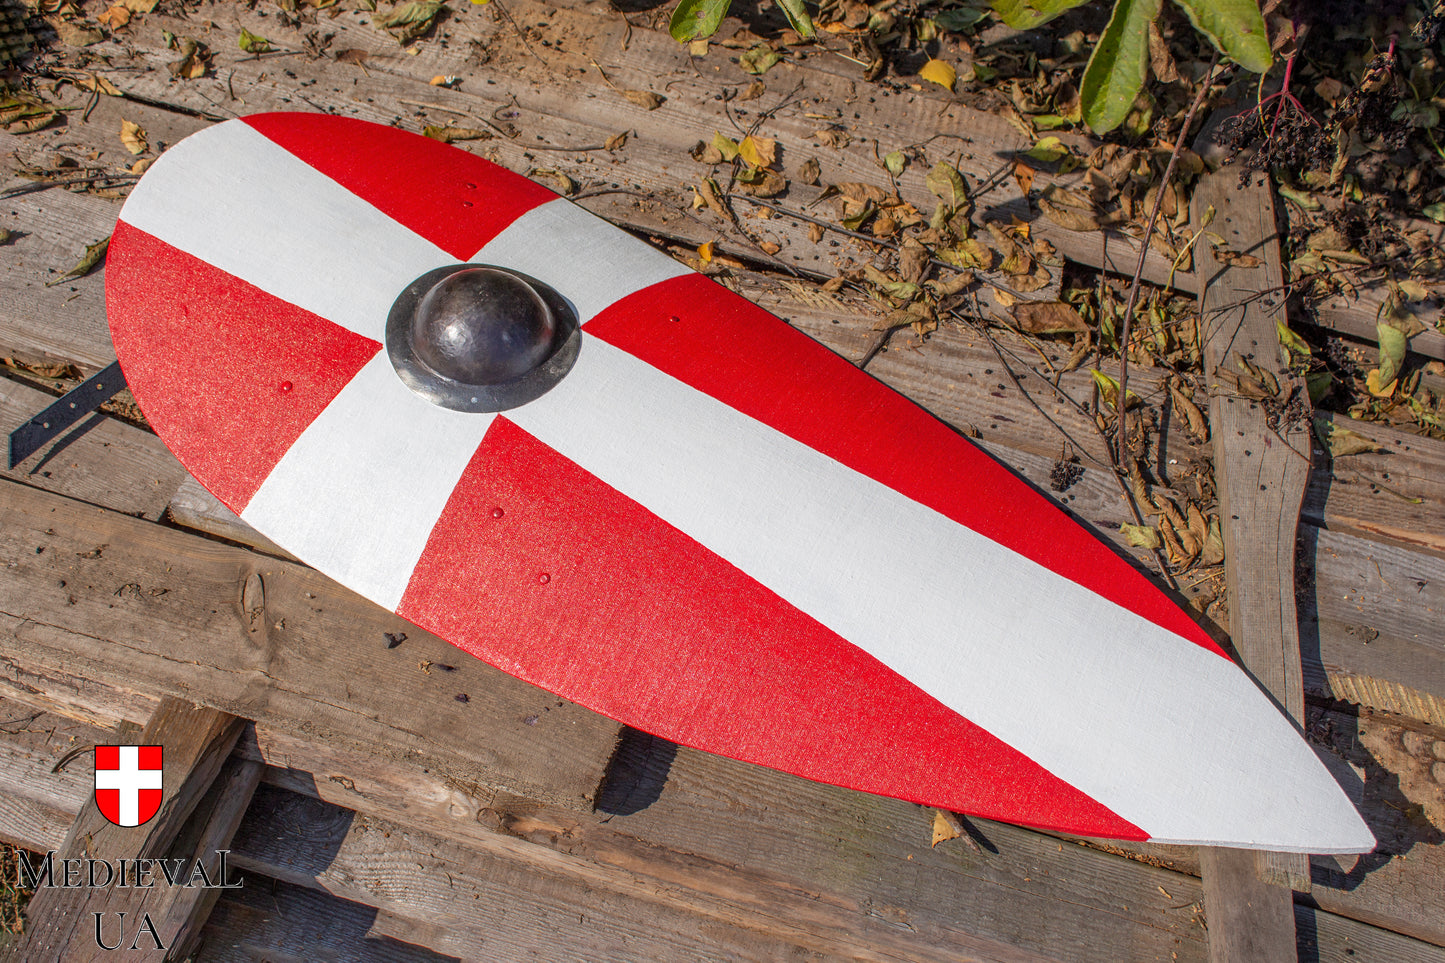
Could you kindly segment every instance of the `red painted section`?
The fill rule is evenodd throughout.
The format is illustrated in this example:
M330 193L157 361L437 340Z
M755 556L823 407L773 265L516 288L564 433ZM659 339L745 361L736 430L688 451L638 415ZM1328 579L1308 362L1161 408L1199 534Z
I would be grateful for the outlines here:
M146 823L156 815L163 800L163 789L139 789L137 795L137 811L138 825Z
M119 746L106 746L97 745L95 749L95 769L119 769Z
M116 825L120 825L120 814L119 789L95 789L95 796L97 807L101 814L110 822Z
M716 555L500 416L477 451L430 538L397 613L506 671L621 721L674 741L830 783L1006 820L1089 835L1144 839L1145 833L936 701L901 676L795 608Z
M242 119L255 130L414 232L421 235L464 262L522 214L558 196L546 188L461 149L412 133L351 118L305 113L263 113Z
M381 345L279 299L121 221L116 226L107 255L107 309L113 341L131 389L150 423L190 472L232 510L240 513L287 449L363 365L380 350Z
M1223 656L1222 650L1164 593L1044 496L928 412L759 307L696 273L656 284L612 305L587 323L584 330L710 396L1165 628Z
M142 769L163 769L163 745L137 746L138 767Z

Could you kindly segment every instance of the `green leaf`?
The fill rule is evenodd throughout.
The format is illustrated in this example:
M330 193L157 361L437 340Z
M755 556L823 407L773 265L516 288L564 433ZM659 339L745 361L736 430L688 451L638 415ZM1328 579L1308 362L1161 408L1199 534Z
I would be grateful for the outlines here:
M375 16L374 21L376 25L385 28L427 23L436 17L442 7L442 0L415 0L395 7L388 14Z
M1112 407L1117 408L1117 401L1119 393L1119 384L1117 380L1097 369L1089 369L1103 400ZM1135 391L1129 390L1126 397L1126 408L1133 408L1141 402Z
M1422 213L1427 217L1437 222L1445 223L1445 202L1438 202L1429 205L1422 209Z
M1212 43L1227 56L1246 69L1256 73L1264 73L1270 68L1273 58L1258 0L1175 0L1176 4L1184 10L1196 29L1207 36Z
M1044 163L1053 163L1069 155L1069 150L1057 136L1047 136L1038 140L1031 149L1026 152L1027 157Z
M972 28L987 15L987 9L982 7L965 6L941 12L932 18L938 27L955 32L963 32Z
M764 44L760 44L743 53L739 59L739 64L750 73L761 76L782 59L781 55L770 47Z
M716 131L711 146L720 153L724 161L731 161L738 156L740 144Z
M813 39L815 35L814 26L802 0L777 0L779 6L787 18L793 30L803 39Z
M1148 29L1160 12L1162 0L1117 0L1112 16L1086 66L1080 90L1085 122L1096 132L1103 133L1118 127L1127 117L1144 83L1148 67Z
M991 5L1008 26L1022 30L1032 29L1053 19L1070 9L1081 5L1088 0L991 0Z
M1382 452L1386 450L1375 442L1363 435L1346 427L1337 424L1323 417L1315 417L1314 426L1316 435L1329 451L1332 457L1343 457L1359 453Z
M926 177L925 183L929 190L949 207L950 211L958 210L967 204L967 196L966 187L957 169L946 162L938 162Z
M1403 366L1407 345L1407 338L1405 332L1391 324L1381 323L1376 325L1379 345L1379 384L1385 386L1396 380Z
M239 48L246 53L257 54L268 52L271 48L270 42L265 38L253 34L243 27L240 32L239 43Z
M1294 332L1282 321L1276 320L1277 334L1280 342L1293 357L1310 357L1312 352L1308 344Z
M883 159L885 167L891 175L896 177L901 175L906 165L906 158L904 152L900 150L895 150L885 155Z
M110 236L86 247L85 254L76 265L56 279L46 283L47 287L55 285L67 280L83 277L104 260L110 241Z
M1307 372L1304 376L1309 397L1312 405L1318 405L1333 386L1333 375L1327 371L1319 371L1317 372Z
M672 37L679 42L686 43L694 39L708 37L715 33L729 8L731 0L681 0L674 12L669 25L669 31Z

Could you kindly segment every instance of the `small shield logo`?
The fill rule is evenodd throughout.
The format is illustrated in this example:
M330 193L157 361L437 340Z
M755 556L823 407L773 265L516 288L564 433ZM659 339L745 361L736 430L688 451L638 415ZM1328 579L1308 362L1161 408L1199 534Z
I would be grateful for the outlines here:
M95 798L98 809L108 821L122 827L137 827L156 816L162 800L162 747L158 745L144 746L97 746L95 750Z

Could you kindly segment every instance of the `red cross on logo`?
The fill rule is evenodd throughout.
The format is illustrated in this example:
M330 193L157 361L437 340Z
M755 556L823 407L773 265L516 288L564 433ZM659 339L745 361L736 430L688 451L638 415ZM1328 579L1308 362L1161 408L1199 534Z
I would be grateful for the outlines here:
M95 797L98 809L107 820L121 827L133 827L145 823L156 815L162 800L162 747L158 745L146 746L97 746L95 750Z

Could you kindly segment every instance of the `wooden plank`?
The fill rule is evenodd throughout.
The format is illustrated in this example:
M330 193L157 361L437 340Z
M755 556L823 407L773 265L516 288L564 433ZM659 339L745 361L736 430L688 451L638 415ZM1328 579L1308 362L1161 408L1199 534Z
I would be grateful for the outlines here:
M1313 313L1313 321L1319 326L1372 343L1378 340L1377 324L1389 294L1388 287L1382 283L1364 287L1353 296L1337 293L1320 298L1309 298L1309 306ZM1408 338L1408 350L1428 358L1445 359L1445 335L1438 330L1428 327ZM1425 311L1423 320L1428 324L1431 312ZM1433 313L1438 317L1438 300ZM1432 225L1438 233L1439 225Z
M134 430L118 420L96 412L13 469L0 469L0 475L35 487L102 505L130 515L157 520L187 474L173 456L144 432ZM47 393L9 379L0 378L0 436L55 400ZM105 458L95 457L103 450Z
M164 770L163 795L159 813L137 827L123 828L110 823L98 810L93 793L85 803L65 839L60 855L63 859L82 858L103 861L164 857L194 809L207 792L238 737L243 721L225 713L174 699L164 700L136 741L141 745L162 745ZM116 885L98 888L51 886L39 888L25 910L28 921L26 941L16 952L27 961L104 959L109 950L95 934L95 914L125 913L143 930L163 889ZM162 960L173 935L161 929L158 941L152 927L144 959Z
M1434 769L1445 756L1445 729L1398 724L1395 719L1365 712L1357 716L1322 708L1310 708L1307 728L1313 742L1324 749L1322 757L1347 766L1363 784L1357 805L1380 843L1375 851L1356 860L1316 857L1311 861L1314 883L1309 895L1296 897L1299 902L1445 947L1445 863L1445 782Z
M1293 905L1286 887L1261 882L1258 872L1259 864L1253 851L1201 846L1199 853L1204 899L1209 926L1209 958L1211 962L1284 960L1293 951L1296 938Z
M650 899L623 875L598 877L577 873L573 866L475 853L424 832L268 788L237 839L237 865L380 908L399 920L432 921L442 928L431 948L444 953L505 959L552 953L563 946L581 959L619 961L642 959L761 960L773 958L887 960L905 953L917 958L939 958L903 933L825 932L763 913L750 918L724 919L700 905ZM977 942L958 948L991 959L1030 960L1039 957Z
M1374 926L1317 912L1298 903L1294 908L1296 931L1299 935L1293 959L1316 961L1320 963L1356 963L1361 959L1381 963L1437 963L1445 959L1445 948L1399 935Z
M7 578L0 583L0 659L42 675L60 666L77 675L121 678L140 691L185 695L278 728L432 763L457 778L572 806L588 807L617 737L618 725L505 675L339 587L311 570L0 480L0 553L7 565Z
M1318 440L1314 446L1315 466L1303 510L1306 519L1320 526L1352 533L1445 558L1445 442L1423 436L1408 434L1379 423L1359 421L1340 414L1317 412L1314 418L1323 431L1330 425L1360 434L1381 449L1328 459Z
M168 960L185 959L194 954L201 941L201 931L223 890L218 887L229 885L231 873L221 854L230 852L233 839L260 783L265 766L259 762L233 757L227 760L177 845L173 847L170 856L185 858L188 866L205 868L204 877L215 882L217 887L169 888L161 891L154 915L160 920L159 928L168 947Z
M506 858L539 859L515 840L585 856L609 873L635 873L716 894L729 877L758 890L781 885L786 894L802 886L832 907L861 902L894 906L919 932L931 933L933 914L946 905L969 905L976 917L1009 917L1008 904L1024 888L1033 900L1052 889L1065 902L1115 892L1124 907L1148 900L1137 919L1148 921L1151 913L1176 914L1198 897L1197 880L1180 889L1169 872L1149 877L1174 899L1166 901L1145 882L1130 883L1131 865L1100 853L1080 859L1077 845L982 821L974 822L992 850L974 856L958 840L927 850L928 815L910 807L833 790L685 750L652 757L653 792L638 786L630 813L584 819L524 800L475 795L430 773L380 761L370 767L349 765L324 744L262 734L266 756L274 768L267 768L266 783L324 799L371 816ZM1438 927L1444 895L1432 883L1445 869L1445 847L1430 841L1396 786L1430 774L1432 743L1415 739L1409 765L1385 749L1400 742L1400 729L1382 720L1359 720L1369 734L1356 739L1353 719L1337 713L1311 717L1310 733L1362 763L1367 780L1362 810L1389 851L1378 860L1327 880L1323 860L1316 863L1313 905L1426 939ZM28 757L28 769L0 767L0 784L39 785L66 738L57 734L53 750ZM76 781L70 805L74 809L89 793L88 774ZM255 759L258 747L244 737L237 753ZM1193 850L1181 850L1170 857L1187 870ZM839 915L826 926L848 929L856 924ZM44 850L45 841L22 837L14 841ZM1044 902L1037 912L1065 912ZM673 852L690 853L691 859L675 862ZM0 704L0 717L19 715ZM1001 888L994 897L987 880Z
M178 526L228 540L285 560L299 562L295 557L249 525L188 475L180 483L165 512L167 519Z
M1445 727L1445 638L1440 631L1441 613L1445 611L1445 560L1352 534L1305 527L1300 537L1300 630L1306 689L1313 695L1356 703Z
M245 889L225 892L203 930L203 942L194 960L198 963L305 963L320 959L362 963L442 963L459 957L447 956L375 932L381 915L375 909L316 890L255 876L248 876Z
M1238 244L1259 260L1259 267L1245 268L1218 263L1211 250L1196 253L1205 370L1210 392L1210 421L1226 557L1225 567L1231 639L1243 665L1296 723L1303 719L1304 699L1294 587L1295 536L1310 465L1308 426L1277 411L1272 422L1263 405L1238 395L1224 375L1241 372L1240 361L1250 362L1278 377L1282 397L1308 398L1281 362L1273 315L1248 295L1283 283L1273 203L1267 177L1252 177L1248 188L1238 188L1236 174L1228 172L1202 175L1192 201L1197 224L1206 208L1214 208L1220 232L1240 238ZM1308 889L1310 878L1304 856L1209 849L1200 855L1211 925L1210 956L1216 962L1283 958L1296 941L1288 888Z

